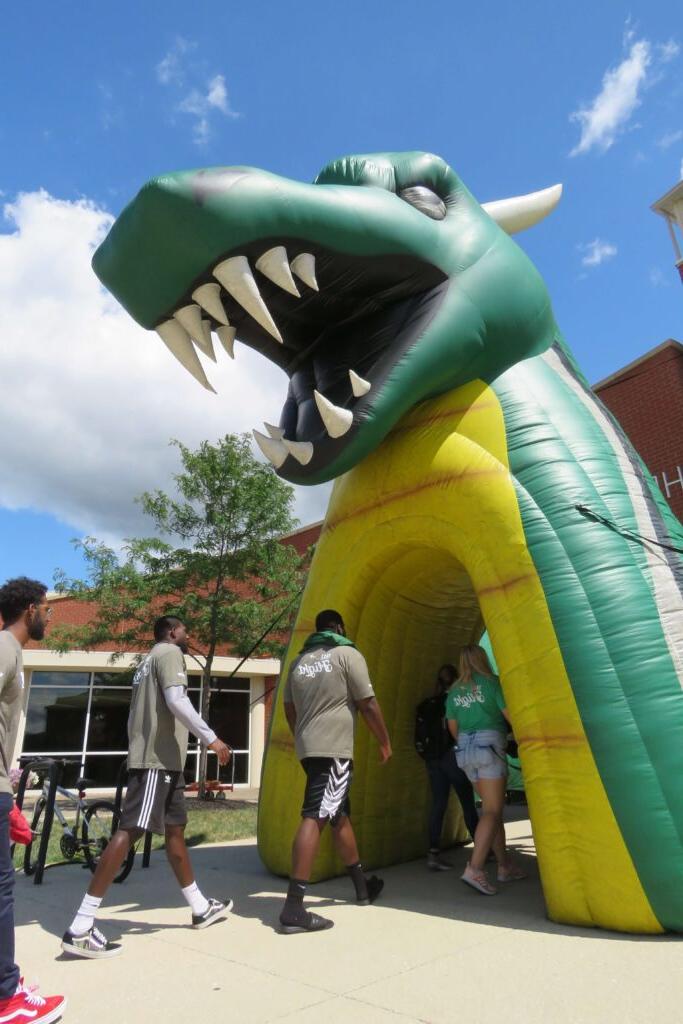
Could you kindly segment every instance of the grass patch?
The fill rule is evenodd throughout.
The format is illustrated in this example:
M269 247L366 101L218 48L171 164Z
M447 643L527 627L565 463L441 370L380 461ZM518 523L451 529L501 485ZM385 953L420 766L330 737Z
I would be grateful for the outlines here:
M217 801L208 805L193 799L187 801L188 821L185 835L188 848L207 843L221 843L255 836L257 811L256 805L232 801ZM69 863L64 857L60 848L60 841L62 830L59 822L55 820L51 832L46 866ZM16 868L23 868L25 846L16 846L14 854L14 863ZM152 845L152 850L163 850L165 846L164 837L154 835ZM82 853L77 853L73 862L83 864L84 860ZM137 845L138 853L142 852L144 839ZM66 813L67 820L73 823L73 815ZM32 809L26 815L30 822L32 815Z

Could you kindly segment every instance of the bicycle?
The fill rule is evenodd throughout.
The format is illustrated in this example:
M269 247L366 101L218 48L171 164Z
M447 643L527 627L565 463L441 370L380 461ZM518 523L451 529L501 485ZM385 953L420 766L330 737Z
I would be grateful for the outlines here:
M60 806L55 799L54 814L61 826L60 851L66 860L72 861L78 852L82 852L91 871L95 871L101 855L106 848L111 837L118 828L119 812L115 804L106 800L85 801L86 787L92 784L91 780L81 777L76 780L76 791L72 791L60 785L56 785L56 795L67 801L67 809L77 811L73 826L68 823ZM33 841L26 846L24 856L24 871L27 876L33 875L36 870L42 832L41 824L47 804L48 794L47 782L43 782L42 792L35 806L31 827ZM118 883L123 882L133 868L136 848L131 846L119 872L113 880Z

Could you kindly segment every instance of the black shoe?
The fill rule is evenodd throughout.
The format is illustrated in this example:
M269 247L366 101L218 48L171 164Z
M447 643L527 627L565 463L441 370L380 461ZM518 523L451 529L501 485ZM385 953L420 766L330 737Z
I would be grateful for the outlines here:
M207 927L212 923L225 917L231 910L233 906L233 901L229 899L221 901L210 897L208 909L201 915L192 915L192 928L197 929L201 929Z
M312 932L326 930L331 928L335 925L333 921L322 917L314 913L304 911L297 914L285 915L284 912L280 915L280 932L283 934L291 934L303 932Z
M83 936L75 936L69 929L64 933L61 943L61 947L64 952L73 956L90 959L109 958L119 955L122 951L121 944L108 941L99 929L93 925Z
M358 905L366 906L374 903L382 891L384 886L384 881L375 875L372 875L366 879L367 891L367 898L359 899L357 901Z
M441 855L437 852L429 851L427 859L427 866L429 871L436 872L442 872L451 870L453 866L450 862L441 857Z

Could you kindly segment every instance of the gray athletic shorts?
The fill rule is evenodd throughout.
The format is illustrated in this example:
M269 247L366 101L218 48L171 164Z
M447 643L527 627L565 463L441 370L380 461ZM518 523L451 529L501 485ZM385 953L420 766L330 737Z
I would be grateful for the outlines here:
M162 769L130 769L128 775L127 793L123 803L119 828L128 830L141 829L163 835L166 826L187 825L187 814L183 789L185 782L183 772L172 772Z

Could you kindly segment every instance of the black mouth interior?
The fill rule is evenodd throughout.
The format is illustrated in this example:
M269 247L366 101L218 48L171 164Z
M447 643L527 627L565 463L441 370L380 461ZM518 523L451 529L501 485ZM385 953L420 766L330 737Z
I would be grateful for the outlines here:
M373 392L397 360L413 344L440 304L448 278L432 265L410 255L398 254L363 256L345 254L298 239L265 238L220 257L247 256L262 297L285 343L279 344L222 288L220 296L237 339L280 366L291 379L280 422L288 441L314 441L317 455L310 468L319 464L322 455L327 462L357 428L373 399ZM318 292L295 278L301 297L291 295L254 269L261 254L276 246L285 246L290 264L300 252L314 255ZM354 410L354 423L349 434L335 440L328 436L314 400L314 388L337 406ZM353 396L348 370L352 370L372 385L370 392L359 399ZM184 300L177 306L192 302L191 293L198 285L214 279L210 270L191 285Z

